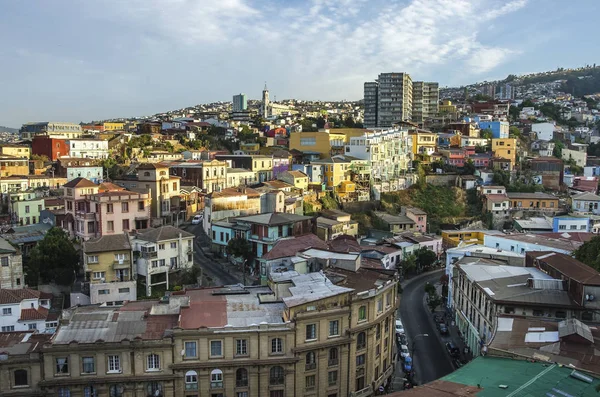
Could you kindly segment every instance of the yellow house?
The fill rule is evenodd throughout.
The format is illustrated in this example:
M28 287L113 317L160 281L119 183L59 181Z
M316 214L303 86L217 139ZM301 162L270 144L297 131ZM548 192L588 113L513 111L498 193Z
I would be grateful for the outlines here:
M356 190L356 185L354 182L345 180L347 181L342 181L336 189L336 192L341 202L355 201L354 198Z
M319 165L322 167L323 183L330 189L337 187L341 182L349 179L349 173L350 163L349 161L345 161L339 158L328 158L330 159L319 160L310 162L313 165Z
M259 154L260 148L260 147L259 143L250 142L248 143L241 143L240 146L240 150L248 154Z
M439 104L439 113L455 113L457 110L456 106L451 104L453 103L452 102L448 100L444 100L440 106Z
M123 122L105 122L104 121L103 126L104 131L111 131L124 130L125 128L125 123Z
M285 171L279 174L277 178L280 180L290 184L299 189L302 189L303 192L307 191L309 182L309 178L308 175L300 171L295 170L291 171Z
M13 156L19 158L25 158L29 159L31 155L31 149L29 146L19 145L2 145L0 148L0 154L5 155Z
M506 159L511 161L510 171L514 168L516 162L517 144L517 140L513 138L501 138L497 139L492 139L492 150L495 157Z
M122 305L126 301L132 301L137 299L136 283L133 278L133 262L131 245L127 233L112 235L106 235L83 242L84 269L86 276L86 280L90 286L90 299L92 304Z
M411 137L412 135L413 149L413 154L416 155L429 156L436 151L437 136L438 135L432 132L420 131L410 132Z
M492 234L502 234L502 232L492 230L478 229L467 229L463 230L442 230L441 232L443 243L446 247L458 247L461 243L466 244L476 244L483 245L485 235Z
M344 153L344 146L349 143L350 137L362 136L366 130L362 129L337 129L335 130L323 130L316 132L294 132L290 134L289 147L290 151L294 149L304 152L312 152L319 153L322 158L329 158L334 155Z

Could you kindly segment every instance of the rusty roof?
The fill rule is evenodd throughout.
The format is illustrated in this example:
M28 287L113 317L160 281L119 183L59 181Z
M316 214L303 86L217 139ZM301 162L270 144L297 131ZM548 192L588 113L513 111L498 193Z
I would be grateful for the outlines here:
M293 256L298 252L307 248L328 249L327 243L312 233L309 233L301 236L286 238L278 240L271 250L266 254L262 256L261 260L271 260L280 258Z
M526 254L526 255L546 264L567 277L575 280L583 284L592 285L600 285L600 273L591 267L579 261L568 255L552 251L533 251Z

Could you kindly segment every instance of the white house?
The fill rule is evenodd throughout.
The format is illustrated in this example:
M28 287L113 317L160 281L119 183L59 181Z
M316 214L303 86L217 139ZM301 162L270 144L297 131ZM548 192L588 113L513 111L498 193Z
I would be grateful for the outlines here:
M140 252L136 264L138 277L141 277L141 282L146 288L147 297L151 295L153 287L161 286L161 288L169 287L169 278L173 273L192 268L194 263L194 246L193 248L194 235L190 233L172 226L162 226L162 227L144 230L140 231L134 235L132 240L133 252Z
M6 332L36 330L40 332L44 332L48 331L53 332L57 326L57 320L53 321L49 320L49 310L51 306L52 295L50 294L27 288L20 289L0 289L0 332Z
M543 123L536 123L532 124L532 132L535 132L537 135L537 139L549 141L553 139L553 135L555 127L555 122L545 122Z
M569 255L582 244L579 241L571 240L568 231L558 239L555 233L525 234L520 233L505 235L484 235L484 244L486 247L493 248L504 251L515 252L523 255L527 252L532 251L553 251Z
M108 145L108 141L104 140L89 138L90 139L81 138L77 139L71 139L67 141L69 148L69 156L72 157L82 158L105 159L109 157Z
M66 166L67 182L68 182L79 177L85 178L97 184L103 181L103 166Z
M572 205L572 211L577 214L587 213L586 214L591 213L595 215L600 215L599 202L600 204L600 196L594 194L590 192L585 192L578 194L571 197Z
M7 241L4 239L0 238L0 288L5 288L9 289L14 288L22 288L24 285L24 279L21 253Z

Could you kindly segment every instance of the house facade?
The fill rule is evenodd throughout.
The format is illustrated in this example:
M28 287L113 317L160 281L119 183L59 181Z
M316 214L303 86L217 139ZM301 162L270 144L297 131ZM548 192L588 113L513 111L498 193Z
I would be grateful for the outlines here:
M28 288L22 288L18 289L0 289L0 332L11 332L36 330L40 332L45 332L47 327L53 329L57 327L56 323L50 320L49 312L51 305L52 295Z

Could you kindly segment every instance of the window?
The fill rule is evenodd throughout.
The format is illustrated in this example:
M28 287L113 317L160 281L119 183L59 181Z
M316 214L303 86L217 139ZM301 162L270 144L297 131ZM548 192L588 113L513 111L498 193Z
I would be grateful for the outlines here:
M105 278L105 272L93 272L93 279L96 280L100 280L104 278Z
M328 365L330 366L334 366L338 365L339 355L338 348L330 348L329 350Z
M188 391L188 390L193 391L198 390L198 383L197 372L192 370L185 373L185 390Z
M243 339L240 339L236 340L236 355L239 356L244 356L248 355L248 340Z
M151 354L147 356L147 369L150 371L155 371L160 369L160 359L159 355L155 354Z
M11 315L12 315L12 309L10 308L3 308L2 311L2 315L6 316Z
M128 231L129 229L129 221L128 219L124 219L123 221L122 219L122 225L123 231Z
M329 322L329 336L339 336L339 320L334 320Z
M378 339L379 340L381 336L381 328L380 324L377 324L376 327L376 339Z
M37 328L37 324L35 323L29 323L28 326L28 330L36 330Z
M218 340L212 340L214 341L210 341L210 356L213 357L221 357L222 355L222 341Z
M123 397L124 392L124 388L122 385L118 384L116 385L111 385L109 388L109 397Z
M566 312L564 311L556 311L555 313L555 317L558 318L566 318Z
M14 326L10 325L12 326L3 326L0 328L1 332L13 332L14 330Z
M362 321L366 320L367 314L366 306L360 306L358 312L358 321Z
M145 202L143 201L139 201L138 204L138 211L143 211L145 208Z
M171 242L170 245L171 249L176 249L177 247L177 242Z
M122 202L121 205L121 212L125 213L129 212L129 207L128 202Z
M116 373L121 372L120 360L120 356L118 355L108 355L108 372L111 373Z
M55 359L56 367L56 374L68 374L69 372L68 357L61 357Z
M89 255L91 256L87 256L87 262L88 264L93 263L99 263L99 260L97 255Z
M97 391L94 386L87 386L85 387L84 388L84 397L96 397L98 396Z
M107 204L107 213L112 213L114 212L113 205L114 204Z
M316 340L317 338L317 332L316 328L317 328L316 324L310 324L306 325L306 336L305 340L309 341L310 340Z
M240 368L236 370L236 387L247 387L248 385L248 371L244 368Z
M316 382L316 380L315 375L310 375L305 377L305 388L309 390L310 390L314 389Z
M110 290L106 289L101 289L103 290L98 290L98 294L101 295L108 295L110 292Z
M70 391L71 390L67 387L61 387L58 389L57 396L58 397L69 397L71 396ZM112 397L112 395L110 396Z
M185 342L185 357L197 357L196 350L196 342Z
M30 213L30 206L26 205L28 206L25 206L25 213Z
M363 354L356 356L356 367L365 365L366 360L365 359L365 355L363 352Z
M248 393L247 391L244 391L240 392L236 392L236 397L248 397Z
M219 369L214 369L211 373L211 389L219 388L223 388L223 372Z
M366 336L365 332L360 332L357 336L357 348L358 350L363 349L366 347Z
M2 267L8 267L9 265L9 258L7 257L3 257L0 259L0 263Z
M280 338L273 338L271 341L271 353L282 353L283 351L283 346L282 339Z
M13 385L16 387L28 386L28 374L27 370L21 369L19 369L14 371L13 376L14 374L14 381Z
M87 374L91 374L95 373L95 361L94 357L82 357L82 373Z
M284 382L284 371L282 367L280 366L275 366L270 369L270 385L282 385Z
M114 221L108 221L107 224L107 231L109 232L113 232L114 230Z
M328 374L328 384L329 386L333 386L337 384L338 375L338 371L337 370L335 371L329 371Z
M159 250L164 250L165 248L165 244L159 244Z
M284 397L284 391L282 390L274 390L270 391L269 397Z
M305 362L306 365L305 366L306 370L312 370L316 368L316 356L314 352L311 351L306 353Z
M381 345L378 344L376 347L376 357L379 357L381 353Z
M118 291L120 293L128 293L130 292L130 288L119 288Z
M382 312L383 310L383 300L381 297L377 302L377 309L378 313Z

